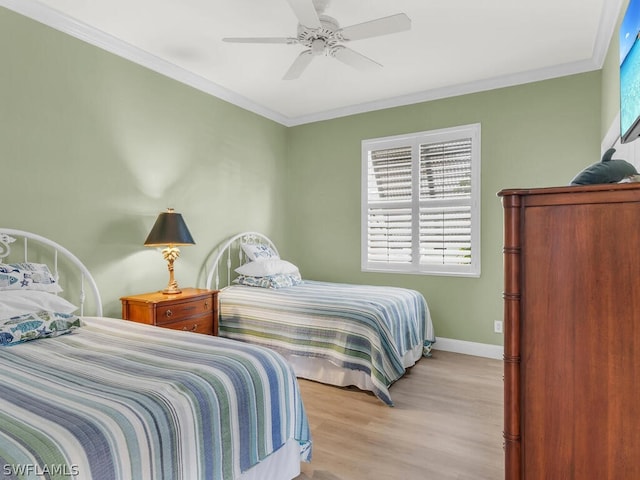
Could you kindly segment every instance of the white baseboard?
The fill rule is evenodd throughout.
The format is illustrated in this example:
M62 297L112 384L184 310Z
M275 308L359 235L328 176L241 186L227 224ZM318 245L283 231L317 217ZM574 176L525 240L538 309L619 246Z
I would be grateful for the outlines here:
M503 360L503 346L497 345L485 344L454 339L436 337L436 341L433 345L433 349L482 357Z

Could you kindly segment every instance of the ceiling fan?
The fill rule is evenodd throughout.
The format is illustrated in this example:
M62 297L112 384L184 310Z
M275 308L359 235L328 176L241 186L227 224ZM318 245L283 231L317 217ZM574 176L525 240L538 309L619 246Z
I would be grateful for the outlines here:
M298 19L297 37L231 37L223 38L224 42L278 44L301 45L307 47L295 60L282 79L289 80L298 78L312 61L315 56L323 55L332 57L352 67L363 70L382 67L379 63L347 47L342 43L409 30L411 26L411 19L404 13L384 17L342 28L335 19L324 14L330 0L287 0Z

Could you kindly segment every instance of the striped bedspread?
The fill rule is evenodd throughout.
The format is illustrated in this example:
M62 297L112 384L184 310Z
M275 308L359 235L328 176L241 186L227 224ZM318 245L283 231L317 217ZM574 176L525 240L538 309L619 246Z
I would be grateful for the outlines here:
M404 355L422 345L427 351L435 340L428 307L424 297L417 291L400 288L331 283L306 280L301 284L293 287L272 289L234 285L224 288L219 295L220 307L219 331L221 336L270 347L286 355L310 356L327 360L338 367L365 372L371 379L374 394L388 405L392 405L388 387L405 373Z
M0 349L0 452L1 478L72 478L80 480L160 480L234 479L292 439L297 439L301 447L301 460L309 460L311 451L309 427L295 377L289 365L280 355L267 349L215 337L174 331L113 319L88 317L75 333L53 338L45 338Z

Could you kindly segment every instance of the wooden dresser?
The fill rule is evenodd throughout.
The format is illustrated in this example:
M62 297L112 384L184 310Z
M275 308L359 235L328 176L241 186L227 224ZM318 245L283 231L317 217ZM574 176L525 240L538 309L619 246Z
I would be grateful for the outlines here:
M204 289L184 288L180 294L164 294L160 291L124 297L121 298L123 319L162 327L212 335L218 335L218 318L217 291Z
M640 479L640 184L620 184L590 186L500 191L504 210L504 430L506 479L575 480L623 480Z

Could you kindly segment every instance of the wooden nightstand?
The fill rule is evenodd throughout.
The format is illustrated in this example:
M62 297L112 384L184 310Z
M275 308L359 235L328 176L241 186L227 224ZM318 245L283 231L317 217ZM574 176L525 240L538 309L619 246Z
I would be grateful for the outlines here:
M124 297L120 299L122 303L122 319L168 328L212 335L218 335L218 290L213 290L189 288L184 288L180 294L170 295L159 292L154 292Z

